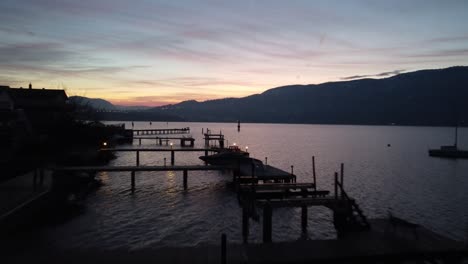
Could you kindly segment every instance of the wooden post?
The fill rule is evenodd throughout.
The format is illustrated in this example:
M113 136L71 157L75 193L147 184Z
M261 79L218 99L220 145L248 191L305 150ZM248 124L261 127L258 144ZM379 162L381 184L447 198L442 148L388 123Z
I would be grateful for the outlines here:
M139 145L141 145L141 137L139 140Z
M306 205L302 205L301 216L301 221L302 231L303 233L307 233L308 215L308 209Z
M139 152L137 149L136 154L136 166L139 166L140 162Z
M339 173L335 172L334 177L334 184L335 198L337 201L338 197L338 174Z
M175 157L174 153L175 155L174 150L171 150L171 165L173 166L175 162L175 158L174 155Z
M295 166L291 165L291 175L294 175L294 167Z
M246 244L248 243L249 229L249 218L247 206L244 204L242 208L242 227L243 243Z
M313 177L314 189L316 192L317 188L316 175L315 162L315 158L316 157L312 156L312 163Z
M264 243L268 243L272 242L272 209L270 204L266 204L263 209L263 241Z
M226 234L223 233L221 237L221 262L222 264L226 264L227 262L227 243Z
M166 166L166 157L164 157L164 166Z
M341 163L340 173L340 177L341 193L341 198L344 198L344 165L345 164Z
M188 172L187 170L183 170L183 182L184 190L187 190L188 186L187 181Z
M131 171L131 192L134 193L135 189L135 171Z
M268 165L268 157L265 157L265 165Z

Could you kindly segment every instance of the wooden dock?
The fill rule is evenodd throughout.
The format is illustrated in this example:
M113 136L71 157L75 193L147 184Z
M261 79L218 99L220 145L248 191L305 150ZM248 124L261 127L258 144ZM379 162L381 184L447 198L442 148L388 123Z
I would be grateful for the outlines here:
M132 129L132 132L134 136L137 135L153 135L180 134L186 134L190 133L190 128L188 127L184 128L178 128L158 129Z
M242 231L244 244L248 242L249 230L249 219L259 220L257 209L262 207L263 215L263 241L266 243L272 243L272 229L273 209L281 207L297 207L301 208L301 222L302 232L307 232L308 214L308 207L313 206L323 206L329 208L333 213L333 221L339 237L341 237L352 231L361 230L368 230L370 225L366 217L355 200L349 197L345 191L343 185L343 175L344 171L342 163L341 170L341 176L339 181L338 173L335 173L334 193L330 196L330 191L326 190L317 190L316 183L284 183L262 184L255 182L240 185L238 198L242 207Z
M93 173L102 171L113 172L130 172L131 180L131 190L133 194L135 192L136 184L136 172L153 171L183 171L183 184L184 190L188 190L188 171L204 171L219 170L217 171L229 170L229 168L218 166L196 165L190 165L188 166L86 166L64 167L58 167L50 168L50 170L54 171L57 175L61 175L65 176L70 173L77 172L82 172Z
M283 183L296 182L296 175L293 174L272 166L263 164L262 162L258 160L252 159L252 162L243 162L239 164L238 171L238 176L235 180L238 184L251 183L268 182Z
M135 152L136 163L136 167L140 165L140 152L170 152L171 154L170 164L175 166L175 153L178 152L202 152L206 157L210 152L214 152L216 153L220 151L220 149L212 148L104 148L99 151L123 152Z
M180 146L183 147L189 146L190 147L194 147L195 138L191 137L133 137L131 140L133 141L138 140L140 146L142 144L142 140L148 140L155 141L155 144L160 145L162 146L164 142L166 146L169 146L169 142L172 140L175 140L180 142Z

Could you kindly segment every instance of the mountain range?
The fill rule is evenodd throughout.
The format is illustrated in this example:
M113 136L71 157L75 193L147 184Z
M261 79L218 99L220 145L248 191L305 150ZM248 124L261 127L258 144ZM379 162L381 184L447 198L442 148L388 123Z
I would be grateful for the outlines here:
M352 124L381 125L395 124L400 125L427 125L431 126L452 125L466 125L468 118L468 105L465 101L468 97L468 66L457 66L443 69L425 70L399 74L392 77L380 79L363 79L347 81L331 82L320 84L282 86L268 90L260 94L256 94L241 98L230 98L200 102L194 100L186 101L176 104L132 111L131 115L142 117L146 120L165 121L235 122L239 120L243 122L280 123ZM109 120L130 120L111 114L102 117ZM101 106L111 107L106 103L99 101ZM142 118L133 118L134 121Z

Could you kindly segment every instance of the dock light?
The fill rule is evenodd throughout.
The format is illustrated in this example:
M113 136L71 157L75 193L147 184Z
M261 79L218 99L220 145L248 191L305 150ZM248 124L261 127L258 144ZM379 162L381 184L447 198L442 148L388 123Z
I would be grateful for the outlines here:
M173 143L171 141L170 144L171 150L173 146Z
M102 143L103 147L107 147L107 142L104 142Z
M236 146L236 143L234 141L233 146Z
M248 152L248 146L246 146L245 149L246 152Z

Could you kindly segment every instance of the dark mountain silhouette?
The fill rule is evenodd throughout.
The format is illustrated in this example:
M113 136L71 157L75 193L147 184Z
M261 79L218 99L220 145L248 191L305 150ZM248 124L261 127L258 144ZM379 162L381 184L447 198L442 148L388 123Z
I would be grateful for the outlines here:
M261 94L257 94L241 98L230 98L200 102L194 100L186 101L177 104L145 109L136 109L121 108L101 99L90 99L89 104L100 110L100 118L110 120L198 121L207 122L235 122L239 120L244 122L285 123L353 124L389 125L387 124L408 125L451 126L457 124L466 126L468 122L468 105L465 101L468 97L468 66L459 66L443 69L418 71L400 74L385 79L364 79L326 83L314 85L291 85L270 89Z
M457 122L466 125L468 118L468 105L465 101L468 97L468 67L461 66L435 70L424 70L401 74L383 79L363 79L348 81L332 82L315 85L293 85L280 87L268 90L261 94L257 94L241 98L231 98L201 102L193 101L186 101L178 104L159 107L148 110L156 113L168 113L179 116L188 121L202 121L233 122L237 120L244 122L347 124L387 124L410 125L453 125Z
M86 110L88 118L101 120L116 121L183 121L183 119L177 116L172 115L168 113L149 111L145 111L151 107L143 106L123 106L115 105L108 101L98 98L90 98L78 96L72 96L68 98L70 103ZM92 114L88 112L92 110Z
M72 102L81 105L85 105L101 111L139 111L151 108L152 107L144 106L127 106L115 105L108 101L100 98L91 98L79 96L72 96L68 98Z

